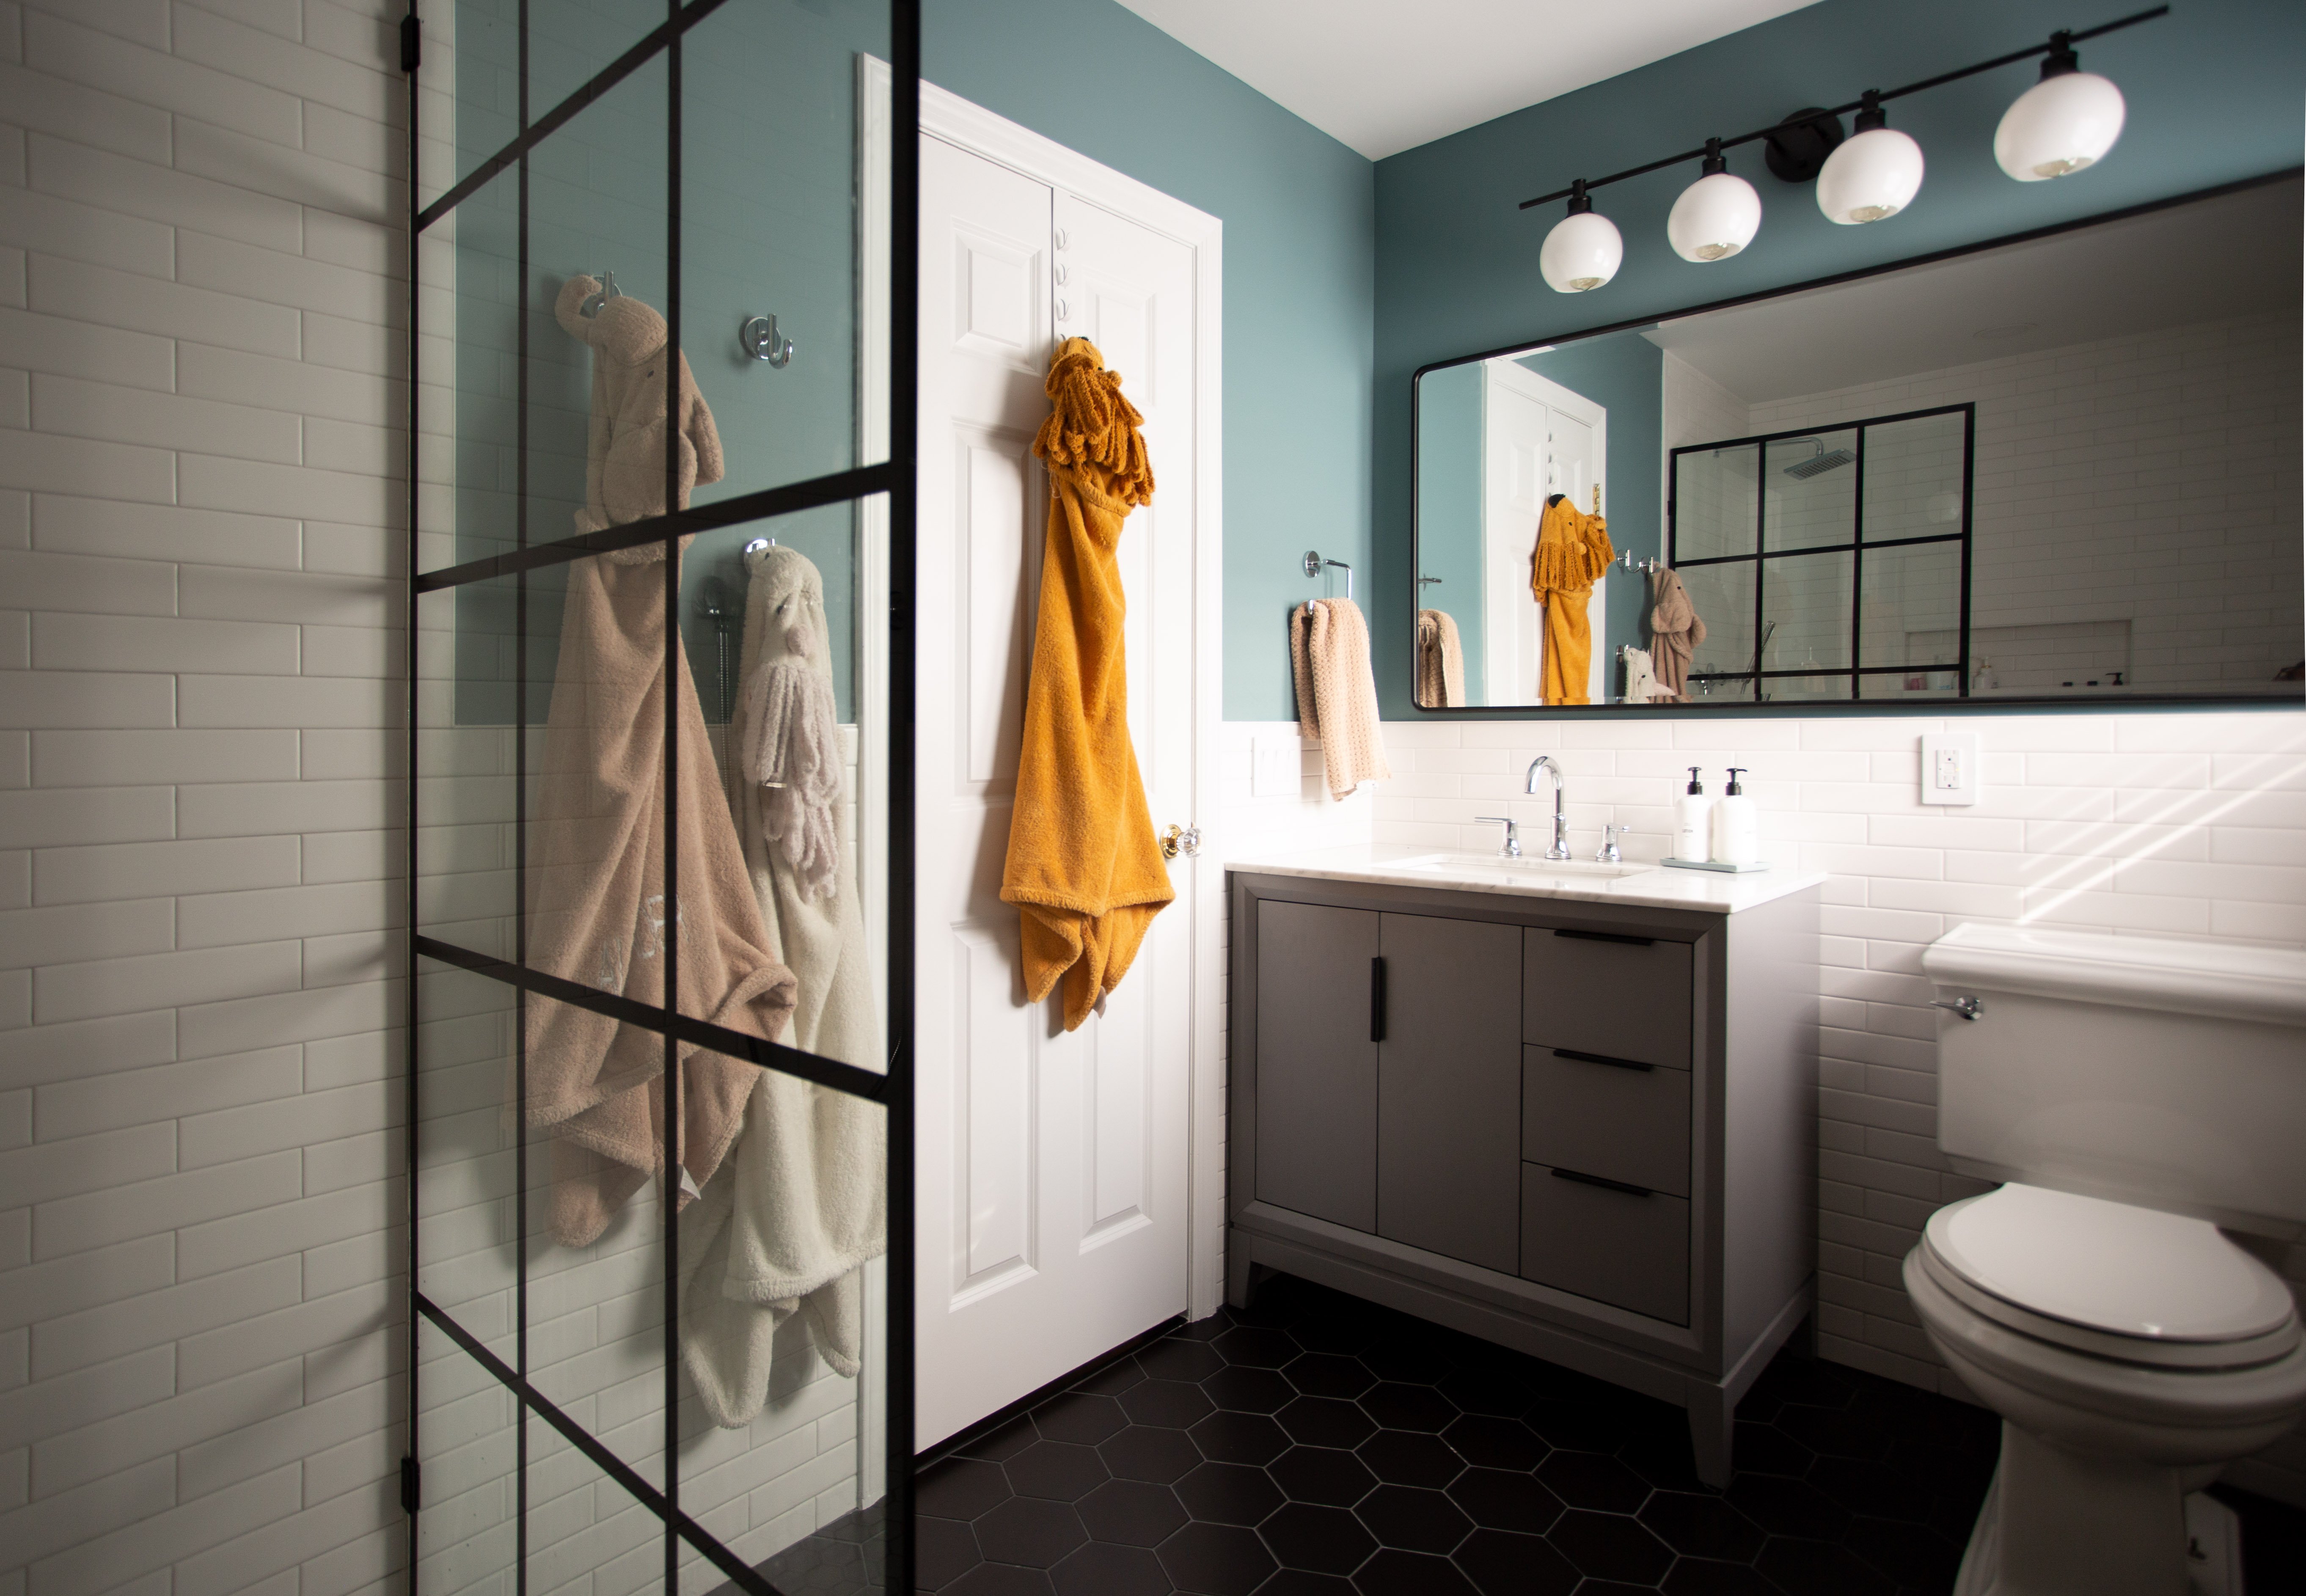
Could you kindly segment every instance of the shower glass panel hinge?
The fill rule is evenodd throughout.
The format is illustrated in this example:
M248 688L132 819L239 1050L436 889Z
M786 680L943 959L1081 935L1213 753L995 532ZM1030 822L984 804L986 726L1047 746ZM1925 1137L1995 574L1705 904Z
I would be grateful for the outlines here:
M421 21L413 11L402 18L399 29L400 66L405 74L415 73L421 64Z
M413 1516L418 1512L421 1503L421 1465L415 1457L405 1455L400 1461L400 1503L405 1514Z

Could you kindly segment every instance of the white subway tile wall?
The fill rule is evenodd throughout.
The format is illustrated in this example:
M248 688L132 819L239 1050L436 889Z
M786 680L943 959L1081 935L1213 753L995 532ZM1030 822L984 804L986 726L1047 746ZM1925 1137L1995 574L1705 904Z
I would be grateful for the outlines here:
M400 458L404 108L394 38L399 0L285 0L226 4L33 0L0 5L0 1592L354 1592L396 1586L405 1535L396 1490L401 1434L398 862Z
M1551 799L1523 794L1524 766L1542 751L1565 770L1571 845L1584 855L1599 847L1603 824L1627 824L1627 858L1654 861L1669 852L1671 802L1696 764L1716 795L1732 762L1758 806L1765 858L1830 875L1824 889L1819 1141L1820 1344L1829 1357L1923 1386L1954 1388L1926 1342L1900 1282L1900 1266L1932 1208L1983 1187L1952 1172L1935 1146L1935 1016L1918 961L1922 949L1952 926L1970 920L2306 946L2306 714L2294 712L2003 716L1954 723L1928 718L1385 722L1394 780L1378 786L1369 841L1454 849L1495 846L1474 815L1502 812L1533 827L1550 819ZM1925 808L1918 801L1920 735L1956 724L1982 737L1984 797L1974 808ZM2255 1489L2306 1505L2306 1436L2295 1434L2229 1476ZM2246 1242L2306 1292L2306 1246Z

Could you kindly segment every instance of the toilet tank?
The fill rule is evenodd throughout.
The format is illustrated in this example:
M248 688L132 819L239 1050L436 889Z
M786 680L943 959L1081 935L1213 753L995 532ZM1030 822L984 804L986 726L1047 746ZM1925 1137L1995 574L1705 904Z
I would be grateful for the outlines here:
M2019 1181L2195 1216L2231 1227L2294 1239L2306 1234L2306 952L2257 944L2187 942L1968 923L1926 949L1922 961L1942 1003L1977 998L1977 1019L1939 1010L1939 1145L1958 1170L1981 1178Z

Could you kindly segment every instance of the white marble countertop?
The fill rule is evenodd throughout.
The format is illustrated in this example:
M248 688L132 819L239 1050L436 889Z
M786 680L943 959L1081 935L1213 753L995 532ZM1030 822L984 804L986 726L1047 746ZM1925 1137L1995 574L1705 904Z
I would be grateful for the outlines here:
M1731 914L1762 905L1824 882L1826 874L1786 868L1739 874L1633 865L1629 875L1576 874L1580 860L1559 869L1531 855L1514 860L1404 847L1357 845L1232 858L1227 871L1425 887L1517 896Z

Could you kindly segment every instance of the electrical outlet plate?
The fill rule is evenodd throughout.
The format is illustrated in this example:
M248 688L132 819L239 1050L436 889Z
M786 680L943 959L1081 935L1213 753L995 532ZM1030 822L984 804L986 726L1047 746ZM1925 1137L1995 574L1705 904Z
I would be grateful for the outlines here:
M1302 742L1299 737L1278 734L1256 734L1251 740L1251 797L1290 798L1302 795Z
M1981 789L1979 739L1975 732L1946 732L1922 736L1919 801L1924 805L1968 806L1978 802Z

